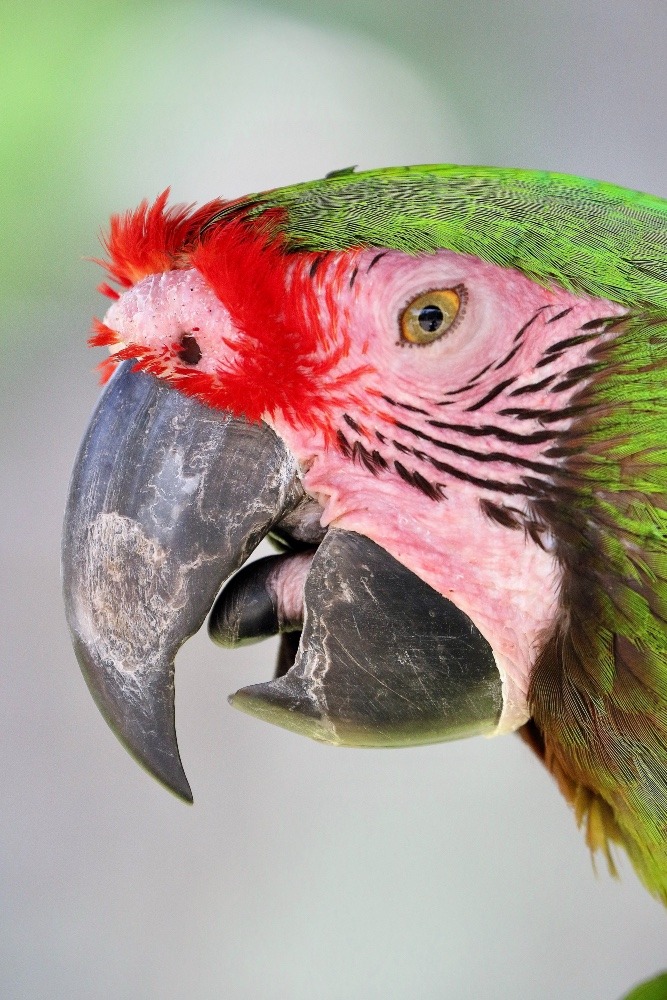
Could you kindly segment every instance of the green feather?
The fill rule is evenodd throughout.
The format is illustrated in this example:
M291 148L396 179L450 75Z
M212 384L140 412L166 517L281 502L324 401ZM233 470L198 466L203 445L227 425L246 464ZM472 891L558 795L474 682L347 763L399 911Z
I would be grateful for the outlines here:
M634 988L623 1000L667 1000L667 973L661 973L657 977Z
M584 788L587 802L578 815L587 821L589 845L608 851L608 839L622 842L646 886L667 903L667 459L664 443L667 439L667 316L652 307L632 310L614 338L590 351L598 372L575 400L587 408L571 428L567 441L574 451L554 477L556 487L561 477L571 490L566 505L549 495L537 503L538 512L560 541L557 554L565 571L558 628L539 655L530 687L532 717L540 732L545 759L573 802Z
M362 245L426 254L445 248L518 270L545 286L556 285L623 304L628 314L607 327L614 335L591 349L588 360L594 365L592 380L569 402L578 408L561 462L554 462L553 486L533 502L532 519L553 533L564 574L557 625L538 655L529 694L533 719L523 734L544 758L587 829L588 845L604 851L613 870L609 841L622 842L647 887L667 903L667 392L667 201L595 181L549 173L474 167L422 166L354 173L338 171L326 179L253 196L228 205L215 219L238 214L265 226L291 250L335 251Z
M542 284L555 284L631 306L646 303L667 308L667 203L660 198L597 181L546 172L499 168L432 165L375 170L358 173L336 172L328 178L253 195L232 204L215 219L245 207L251 217L271 208L284 208L287 217L277 225L291 248L325 251L361 246L383 247L417 253L446 248L501 265L515 267Z

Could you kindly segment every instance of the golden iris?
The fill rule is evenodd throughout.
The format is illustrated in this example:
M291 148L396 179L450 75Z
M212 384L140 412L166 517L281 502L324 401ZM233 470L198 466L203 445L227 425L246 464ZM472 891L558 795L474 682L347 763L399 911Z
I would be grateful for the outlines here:
M400 317L401 338L412 344L424 345L431 343L439 338L451 328L461 309L461 289L444 289L431 291L420 295L407 304Z

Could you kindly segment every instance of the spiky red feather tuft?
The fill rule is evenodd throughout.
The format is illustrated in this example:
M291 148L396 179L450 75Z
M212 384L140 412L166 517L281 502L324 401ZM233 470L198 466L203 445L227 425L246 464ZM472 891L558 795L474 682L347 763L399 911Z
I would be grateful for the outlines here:
M288 252L282 235L283 209L267 210L251 219L234 211L234 204L214 200L196 210L185 206L166 207L168 189L150 207L145 200L135 211L112 218L105 244L110 260L102 263L114 280L127 289L148 274L193 267L199 271L227 309L242 339L231 346L228 363L223 362L216 375L181 367L172 349L157 353L139 344L127 343L100 367L105 380L115 363L135 357L139 368L164 377L207 404L256 421L279 410L292 423L329 430L324 416L332 404L358 379L361 369L338 374L333 370L349 351L349 339L337 308L338 289L349 276L354 249L339 253ZM90 346L110 346L120 342L117 333L96 320ZM117 298L113 289L104 283L99 290ZM224 206L223 219L215 218Z
M102 240L109 260L96 260L108 271L110 278L125 288L129 288L146 275L170 270L181 265L182 259L197 242L203 227L223 208L224 204L219 198L195 209L190 205L178 205L166 208L169 188L160 194L152 205L145 200L133 211L112 216L108 233ZM106 294L111 290L108 285L100 289Z
M99 373L99 380L101 385L105 385L109 380L114 372L116 367L116 360L113 355L102 360L96 367L96 368Z
M120 293L116 290L111 287L107 282L101 282L97 287L97 291L109 298L116 300L120 297Z
M96 317L93 321L93 328L94 334L88 339L88 345L92 347L99 347L110 346L118 343L118 337L117 333L98 319Z

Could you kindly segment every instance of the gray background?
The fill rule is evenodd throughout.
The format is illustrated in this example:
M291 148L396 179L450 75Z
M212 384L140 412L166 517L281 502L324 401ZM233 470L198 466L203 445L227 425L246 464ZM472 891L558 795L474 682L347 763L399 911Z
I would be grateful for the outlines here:
M0 996L11 998L87 998L401 1000L480 997L552 1000L611 1000L667 964L667 926L663 909L643 890L623 860L621 883L593 873L582 837L552 781L515 737L472 741L406 751L350 751L323 747L231 711L225 697L241 685L270 676L275 651L270 644L231 654L196 636L178 657L177 720L182 756L196 797L192 809L182 805L140 771L108 732L79 675L63 621L59 589L59 533L69 470L98 390L92 368L102 355L84 348L91 317L105 308L93 289L102 274L85 261L109 215L172 184L175 200L203 200L320 176L331 168L431 161L483 162L555 169L594 176L665 195L665 5L657 2L558 3L297 2L260 4L42 4L17 12L2 4L0 145L2 252L0 260L1 586Z

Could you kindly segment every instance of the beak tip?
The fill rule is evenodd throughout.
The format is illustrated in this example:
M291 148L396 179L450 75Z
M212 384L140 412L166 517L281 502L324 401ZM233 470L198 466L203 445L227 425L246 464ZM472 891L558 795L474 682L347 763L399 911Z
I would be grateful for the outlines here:
M301 735L305 735L319 742L340 743L328 719L319 712L312 700L299 689L300 685L294 683L294 679L286 676L270 682L248 686L229 696L228 701L232 707L250 715Z
M139 755L134 748L125 744L126 748L140 765L155 779L164 787L182 801L188 804L193 804L193 796L191 788L180 759L172 760L165 767L165 762L156 763L152 760L148 760L143 756Z
M193 794L181 761L173 726L164 728L160 733L152 733L147 739L128 729L122 731L115 720L106 719L124 747L149 775L155 779L178 798L189 804L193 804Z
M181 767L181 773L178 775L171 775L169 782L162 778L160 779L167 789L172 792L175 796L188 805L192 805L194 800L190 785L184 772Z
M133 683L124 684L118 680L124 675L111 664L105 662L96 646L72 632L73 644L82 673L92 696L105 720L120 742L135 760L156 780L183 801L193 803L193 795L182 764L176 735L175 722L173 678L173 658L165 655L155 671L142 680L139 670ZM161 682L165 676L170 680L165 689ZM126 693L131 690L132 697Z
M189 804L193 804L193 794L182 764L176 738L175 730L172 722L149 734L147 739L142 733L137 740L137 734L127 730L122 732L116 724L112 726L117 736L131 755L149 774L181 800Z
M162 738L149 745L144 744L138 746L127 740L124 735L116 730L116 734L127 750L148 774L156 780L179 799L189 804L193 804L193 794L182 764L176 741L175 731L163 734Z

